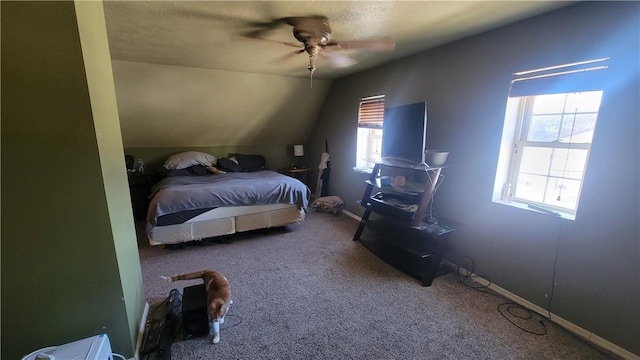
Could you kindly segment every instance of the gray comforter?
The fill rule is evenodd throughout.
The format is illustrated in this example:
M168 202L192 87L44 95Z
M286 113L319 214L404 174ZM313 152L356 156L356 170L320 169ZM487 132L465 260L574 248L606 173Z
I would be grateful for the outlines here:
M253 172L237 172L217 175L195 176L179 176L166 178L157 183L152 189L151 200L146 221L152 225L156 224L158 216L188 210L229 206L259 205L285 203L298 205L301 209L309 206L310 191L307 186L297 179L269 170Z

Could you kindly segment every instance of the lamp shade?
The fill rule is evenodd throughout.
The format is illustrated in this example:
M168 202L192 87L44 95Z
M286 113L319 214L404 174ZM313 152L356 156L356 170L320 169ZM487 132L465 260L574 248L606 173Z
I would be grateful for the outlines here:
M294 156L303 156L304 154L304 150L303 145L294 145L293 150L294 148Z

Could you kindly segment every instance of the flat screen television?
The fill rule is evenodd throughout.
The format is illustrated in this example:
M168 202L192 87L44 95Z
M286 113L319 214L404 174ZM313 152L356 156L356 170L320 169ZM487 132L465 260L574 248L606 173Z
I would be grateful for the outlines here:
M387 108L384 114L382 144L381 154L383 160L402 160L418 164L424 162L424 152L426 148L427 115L426 112L426 102L422 102L400 106Z

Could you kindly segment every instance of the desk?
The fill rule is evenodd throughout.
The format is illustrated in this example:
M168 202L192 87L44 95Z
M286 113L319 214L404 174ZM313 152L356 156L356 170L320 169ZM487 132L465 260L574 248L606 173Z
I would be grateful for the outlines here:
M286 169L282 170L282 173L297 179L303 182L304 184L308 186L307 180L308 174L310 170L309 168L289 168L291 169Z

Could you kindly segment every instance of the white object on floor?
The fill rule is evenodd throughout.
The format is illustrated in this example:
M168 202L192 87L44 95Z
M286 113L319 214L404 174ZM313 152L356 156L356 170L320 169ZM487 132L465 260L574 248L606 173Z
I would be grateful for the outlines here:
M50 359L51 360L75 359L98 360L113 360L113 355L111 349L109 338L106 334L100 334L95 336L58 346L53 346L37 350L23 357L22 360Z

